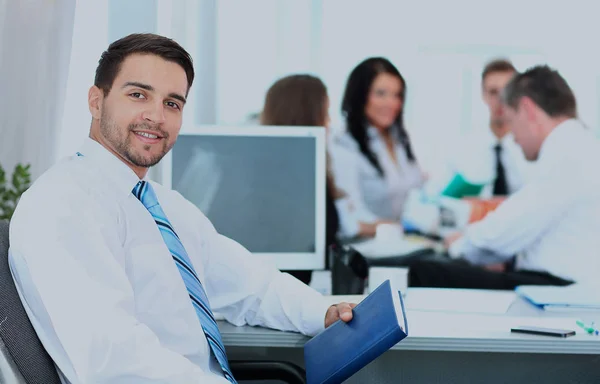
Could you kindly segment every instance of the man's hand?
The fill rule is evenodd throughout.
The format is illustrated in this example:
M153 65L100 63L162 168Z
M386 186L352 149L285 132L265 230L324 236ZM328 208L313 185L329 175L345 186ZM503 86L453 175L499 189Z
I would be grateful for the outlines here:
M335 322L340 319L345 322L348 322L353 318L352 309L357 305L353 303L349 303L343 302L338 304L330 306L327 311L325 318L325 329L331 325Z
M446 249L449 249L451 245L463 236L463 234L459 232L455 233L454 233L448 236L444 239L444 245Z
M491 264L483 266L483 268L489 271L498 272L506 272L506 264L504 263L497 263L495 264Z

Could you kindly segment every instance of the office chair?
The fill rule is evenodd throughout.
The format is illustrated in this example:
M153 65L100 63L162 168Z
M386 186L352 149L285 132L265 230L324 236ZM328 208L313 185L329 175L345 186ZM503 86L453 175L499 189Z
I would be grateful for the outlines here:
M52 359L46 352L29 320L24 308L21 302L9 269L8 258L9 241L8 222L0 220L0 383L13 384L61 384ZM287 362L267 361L231 361L230 365L234 376L238 381L249 380L263 381L272 380L282 381L289 384L305 384L305 371L296 365Z

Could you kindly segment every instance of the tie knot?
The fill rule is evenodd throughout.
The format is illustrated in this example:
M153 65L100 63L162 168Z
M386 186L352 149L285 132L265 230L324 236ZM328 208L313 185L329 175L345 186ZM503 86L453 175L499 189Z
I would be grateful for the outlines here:
M139 181L133 189L132 192L135 197L139 199L142 204L148 209L158 205L158 200L156 195L150 183L143 181Z
M134 194L139 200L141 195L142 189L143 189L146 182L144 181L139 181L135 186L132 191L133 195Z
M502 147L501 144L496 144L494 147L495 152L498 154L502 151Z

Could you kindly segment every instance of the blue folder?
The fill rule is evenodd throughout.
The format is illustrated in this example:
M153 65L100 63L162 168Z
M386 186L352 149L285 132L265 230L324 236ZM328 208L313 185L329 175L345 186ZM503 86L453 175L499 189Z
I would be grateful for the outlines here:
M519 286L515 288L516 293L523 297L532 304L540 308L547 310L557 310L580 309L600 310L600 295L598 295L597 288L589 287L576 284L564 287L558 286L536 286L532 285L526 286Z
M322 383L327 384L340 383L347 379L406 337L408 333L408 325L401 293L394 288L388 279L359 303L353 310L353 319L347 323L340 320L314 337L305 344L304 353L307 382L311 384Z

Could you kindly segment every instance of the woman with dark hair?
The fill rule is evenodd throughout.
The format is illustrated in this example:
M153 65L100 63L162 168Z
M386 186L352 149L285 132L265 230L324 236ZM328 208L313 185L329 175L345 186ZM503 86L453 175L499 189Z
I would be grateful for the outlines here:
M260 117L261 124L266 125L297 126L321 126L327 129L329 124L329 100L326 87L320 79L310 75L300 74L285 77L274 83L267 92L264 107ZM374 235L377 222L364 222L356 219L347 195L337 187L331 168L329 154L327 154L326 187L326 247L336 243L338 234L345 236L363 236L368 237ZM293 275L306 283L310 282L310 271L294 271Z
M338 184L349 196L355 204L362 220L390 220L396 222L401 222L405 202L410 191L421 186L425 178L417 163L403 120L403 114L406 95L406 84L404 78L392 63L385 58L375 57L361 62L351 73L348 79L342 103L342 111L345 118L346 131L334 141L332 151L335 174Z

